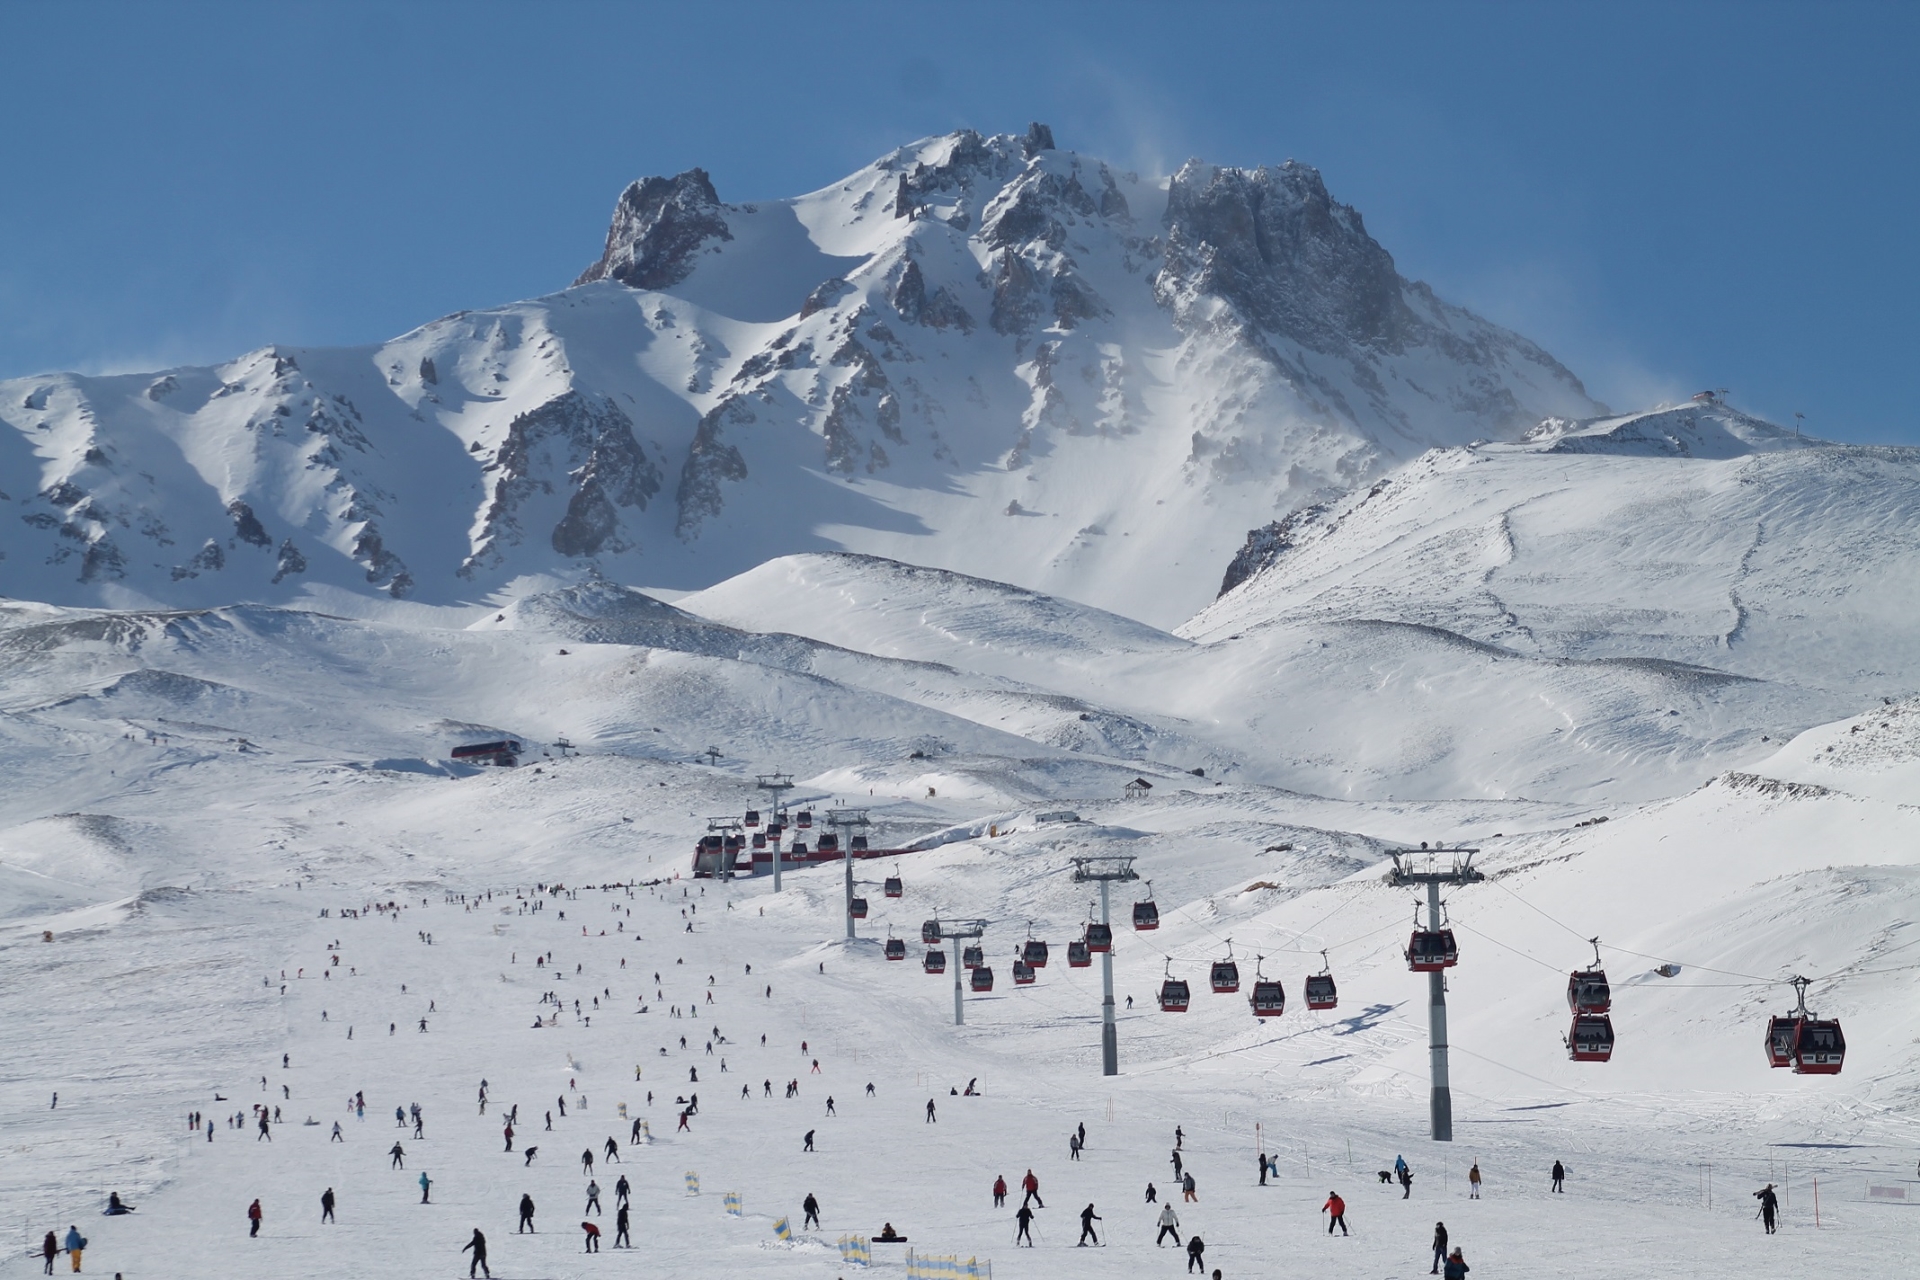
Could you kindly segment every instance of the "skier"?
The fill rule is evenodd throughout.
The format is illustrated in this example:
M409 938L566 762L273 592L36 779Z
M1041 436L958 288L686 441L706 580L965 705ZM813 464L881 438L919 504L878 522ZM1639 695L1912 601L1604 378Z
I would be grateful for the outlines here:
M1183 1148L1183 1130L1181 1126L1176 1125L1175 1135L1176 1143L1176 1150Z
M1448 1232L1443 1222L1436 1222L1433 1244L1433 1264L1430 1274L1438 1274L1441 1266L1446 1257L1448 1241Z
M582 1212L591 1212L597 1215L603 1211L600 1202L600 1191L597 1181L590 1179L587 1189L587 1200L586 1207Z
M826 1115L831 1116L836 1115L834 1099L830 1096L826 1099Z
M583 1172L591 1175L594 1162L594 1156L591 1148L583 1150L581 1161L583 1168Z
M1007 1193L1007 1185L1003 1176L997 1176L992 1189L994 1204L996 1208L1003 1207Z
M1176 1180L1181 1179L1183 1172L1183 1157L1180 1149L1176 1147L1171 1153L1170 1160L1173 1166Z
M1563 1183L1565 1176L1564 1166L1557 1159L1551 1169L1551 1191L1557 1193L1564 1193Z
M1470 1199L1480 1199L1482 1179L1476 1160L1471 1167L1468 1175Z
M624 1205L630 1201L631 1188L627 1179L623 1174L614 1186L617 1204Z
M1081 1139L1076 1135L1070 1135L1069 1144L1070 1161L1077 1161L1080 1159L1081 1147Z
M529 1167L537 1154L538 1149L537 1145L525 1148L524 1155L523 1168Z
M1145 1202L1150 1204L1157 1202L1157 1190L1153 1184L1149 1182L1146 1187L1144 1197Z
M252 1202L247 1212L247 1216L250 1222L249 1238L257 1237L261 1226L263 1215L260 1201L256 1198ZM76 1257L74 1270L78 1270L78 1262Z
M337 1121L335 1121L332 1126L330 1142L344 1142L341 1124Z
M590 1221L582 1220L581 1226L585 1234L585 1245L584 1252L593 1253L599 1252L600 1229Z
M1772 1184L1768 1184L1760 1191L1752 1194L1760 1203L1760 1214L1767 1234L1773 1234L1776 1230L1776 1216L1778 1205L1778 1199Z
M422 1171L419 1177L419 1183L422 1193L421 1204L429 1204L431 1181L426 1173Z
M1100 1242L1092 1226L1093 1222L1103 1220L1094 1211L1095 1206L1090 1202L1080 1215L1082 1227L1081 1234L1077 1247L1085 1247L1090 1239L1096 1247Z
M1196 1234L1189 1237L1187 1242L1188 1266L1188 1273L1198 1269L1204 1277L1206 1273L1203 1256L1205 1245L1201 1237Z
M1029 1247L1033 1247L1033 1241L1030 1234L1030 1225L1034 1215L1032 1210L1024 1203L1015 1214L1018 1225L1015 1242L1017 1247L1023 1238Z
M1398 1171L1398 1178L1403 1190L1403 1199L1409 1199L1411 1184L1413 1176L1409 1167L1402 1163Z
M391 1159L390 1168L399 1169L404 1169L404 1150L397 1140L389 1152Z
M1343 1237L1348 1234L1347 1226L1344 1220L1345 1202L1337 1193L1330 1191L1328 1199L1323 1205L1322 1211L1330 1214L1328 1233L1331 1237L1335 1225L1339 1226Z
M604 1158L610 1162L619 1162L618 1145L615 1139L609 1135L604 1147Z
M625 1247L630 1248L631 1244L629 1229L630 1206L623 1202L618 1204L616 1214L616 1238L614 1247L619 1248Z
M504 1151L509 1152L513 1151L513 1143L514 1131L510 1123L503 1126L503 1134L505 1141Z
M479 1229L475 1227L472 1238L461 1251L472 1251L469 1274L471 1280L477 1270L483 1272L490 1279L491 1274L487 1262L487 1246L485 1236Z
M328 1187L321 1196L320 1201L322 1208L322 1223L334 1222L335 1196L332 1188Z
M803 1152L814 1152L814 1142L815 1130L808 1130L804 1136Z
M1173 1237L1177 1247L1182 1244L1178 1229L1179 1222L1170 1202L1163 1205L1157 1220L1159 1232L1156 1238L1156 1247L1163 1247L1164 1240L1169 1234Z
M820 1229L819 1210L819 1205L813 1193L808 1193L803 1202L803 1229L810 1226L816 1229Z
M534 1223L535 1205L529 1193L523 1193L519 1203L519 1225L516 1234L531 1232L537 1233Z
M1463 1253L1459 1248L1454 1248L1446 1261L1443 1276L1445 1280L1466 1280L1467 1273L1470 1269L1464 1260Z
M271 1141L268 1114L263 1108L259 1113L258 1124L258 1134L256 1138L256 1142L262 1139Z
M1086 1143L1086 1132L1084 1122L1080 1122L1077 1127L1077 1136L1083 1150ZM969 1092L971 1092L971 1083L969 1087Z
M926 1123L937 1123L935 1109L935 1104L933 1099L929 1099L926 1105Z
M1192 1172L1188 1171L1182 1179L1183 1201L1188 1202L1197 1202L1196 1181Z
M1030 1201L1038 1204L1040 1208L1044 1209L1044 1203L1039 1194L1039 1180L1030 1168L1022 1181L1022 1186L1025 1193L1022 1208Z

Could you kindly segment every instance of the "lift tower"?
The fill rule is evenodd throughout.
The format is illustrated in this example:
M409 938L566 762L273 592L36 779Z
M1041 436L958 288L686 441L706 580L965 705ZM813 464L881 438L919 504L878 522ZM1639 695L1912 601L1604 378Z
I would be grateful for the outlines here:
M755 785L759 789L768 791L771 797L770 810L780 818L783 824L782 837L785 835L784 793L794 788L792 775L783 773L757 775ZM775 893L781 890L781 855L780 842L776 839L772 843L771 856Z
M854 894L853 852L851 832L863 833L871 823L866 810L836 808L827 811L825 820L827 826L842 837L845 874L845 915L846 937L851 941L856 935L852 905Z
M1072 857L1074 882L1098 882L1100 889L1101 923L1110 926L1109 887L1111 883L1135 881L1139 878L1133 869L1134 857L1130 855ZM1112 968L1112 953L1110 949L1102 953L1103 1000L1102 1005L1102 1068L1104 1077L1118 1075L1117 1044Z
M1387 883L1397 887L1426 886L1429 930L1438 931L1442 928L1440 886L1481 882L1485 877L1471 866L1472 859L1480 850L1467 848L1425 848L1392 852L1393 868L1386 877ZM1452 1112L1449 1073L1444 971L1428 972L1431 1094L1431 1139L1450 1143L1452 1139ZM1442 854L1451 856L1451 867L1446 870L1436 870L1436 859ZM1425 856L1426 870L1415 870L1415 858Z

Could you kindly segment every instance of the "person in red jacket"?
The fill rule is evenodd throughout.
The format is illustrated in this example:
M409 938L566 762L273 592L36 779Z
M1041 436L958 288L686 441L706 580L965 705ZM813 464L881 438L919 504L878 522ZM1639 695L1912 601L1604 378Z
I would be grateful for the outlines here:
M600 1229L593 1222L582 1220L581 1225L585 1234L585 1252L599 1252Z
M992 1191L995 1208L1003 1207L1008 1190L1004 1176L998 1176L993 1185Z
M247 1212L250 1223L250 1237L257 1237L261 1225L263 1214L260 1200L256 1198L251 1204Z
M1345 1202L1336 1192L1331 1192L1321 1211L1330 1214L1328 1233L1332 1234L1334 1226L1338 1225L1343 1236L1349 1234L1344 1220Z
M1039 1195L1039 1181L1030 1168L1026 1174L1021 1184L1025 1193L1022 1208L1030 1201L1037 1203L1039 1207L1044 1208L1044 1204Z

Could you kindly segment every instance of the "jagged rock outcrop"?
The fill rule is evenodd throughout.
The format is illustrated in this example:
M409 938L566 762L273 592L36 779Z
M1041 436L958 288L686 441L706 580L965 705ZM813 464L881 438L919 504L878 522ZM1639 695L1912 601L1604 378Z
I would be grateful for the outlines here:
M693 265L694 256L707 241L732 239L723 210L706 171L696 168L670 178L651 177L632 183L619 198L601 257L575 280L575 286L609 278L638 289L667 289L685 279Z

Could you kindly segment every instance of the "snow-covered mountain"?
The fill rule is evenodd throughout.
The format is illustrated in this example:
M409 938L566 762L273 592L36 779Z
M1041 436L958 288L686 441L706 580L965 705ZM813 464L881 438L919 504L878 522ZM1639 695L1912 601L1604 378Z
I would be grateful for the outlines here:
M179 606L297 598L310 583L436 602L479 600L529 574L698 589L782 553L852 549L1018 583L1172 626L1202 605L1245 530L1362 482L1428 448L1515 437L1544 418L1601 413L1570 373L1537 347L1404 279L1353 209L1333 201L1315 170L1295 163L1245 170L1189 162L1170 177L1141 176L1057 147L1038 124L1022 136L960 132L903 146L830 187L794 199L728 204L701 170L636 182L620 196L601 257L567 290L531 301L443 318L384 344L340 349L269 347L213 367L105 377L54 375L0 382L0 547L7 595L65 603Z

